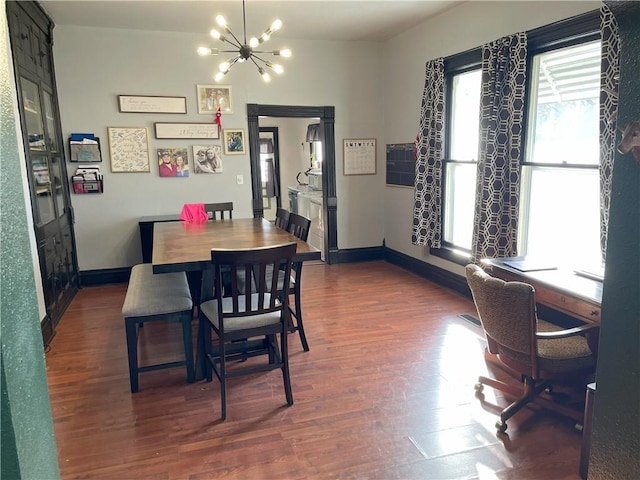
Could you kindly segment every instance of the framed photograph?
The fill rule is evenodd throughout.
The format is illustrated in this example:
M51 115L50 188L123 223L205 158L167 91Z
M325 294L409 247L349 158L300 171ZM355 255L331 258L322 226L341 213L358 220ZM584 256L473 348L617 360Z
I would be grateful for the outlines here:
M157 150L159 177L189 177L189 169L187 149L185 148L163 148Z
M222 158L222 149L221 145L196 145L192 147L193 149L193 170L196 174L205 173L223 173Z
M120 113L158 113L183 114L187 114L186 97L152 96L118 95L118 104Z
M166 123L159 122L154 123L156 139L219 139L219 126L214 123Z
M108 127L108 133L111 164L111 171L115 173L122 172L132 173L136 172L150 172L150 167L148 137L147 127Z
M357 138L355 139L343 139L343 164L344 166L343 175L361 175L376 174L376 138Z
M241 154L246 154L244 129L223 129L223 138L224 152L226 155Z
M227 85L197 85L198 114L215 114L220 106L220 108L222 113L233 113L233 108L231 92L231 86Z

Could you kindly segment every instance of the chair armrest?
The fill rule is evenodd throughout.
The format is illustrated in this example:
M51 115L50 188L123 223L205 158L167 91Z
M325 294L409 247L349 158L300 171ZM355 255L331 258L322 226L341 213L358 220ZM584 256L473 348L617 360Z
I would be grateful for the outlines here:
M601 328L599 324L590 323L592 324L584 324L577 327L562 330L547 332L536 332L536 337L540 339L557 339L569 337L582 334L589 331Z

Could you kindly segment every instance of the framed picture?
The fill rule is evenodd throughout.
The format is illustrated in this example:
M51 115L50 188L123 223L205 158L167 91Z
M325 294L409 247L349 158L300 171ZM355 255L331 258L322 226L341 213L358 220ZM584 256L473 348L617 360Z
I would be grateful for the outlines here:
M244 129L223 129L223 136L224 152L226 155L241 154L246 154Z
M376 174L376 138L357 138L355 139L343 139L343 153L344 175L361 175Z
M115 173L120 172L150 172L150 168L148 138L147 128L143 127L108 127L108 133L111 164L111 171Z
M220 106L220 108L222 113L233 113L233 108L231 92L231 86L227 85L197 85L198 114L215 114Z
M188 177L189 173L188 156L186 148L163 148L157 150L159 177Z
M219 139L219 126L214 123L166 123L159 122L154 123L156 139Z
M187 114L186 97L153 96L118 95L118 104L120 113L158 113Z
M221 157L222 149L221 145L196 145L192 147L193 149L193 170L196 174L205 173L223 173L222 156Z

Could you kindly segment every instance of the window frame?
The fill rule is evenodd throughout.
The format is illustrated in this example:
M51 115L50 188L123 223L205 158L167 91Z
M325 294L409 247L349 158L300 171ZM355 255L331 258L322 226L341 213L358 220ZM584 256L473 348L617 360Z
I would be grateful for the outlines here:
M521 174L520 178L519 201L520 206L519 213L517 239L518 254L522 255L529 229L527 220L531 202L531 188L525 188L525 182L529 182L533 168L537 167L557 169L586 170L598 169L600 165L586 164L564 164L536 162L528 161L530 128L529 124L533 106L530 100L534 79L532 73L534 57L541 54L590 42L601 40L600 25L600 13L598 9L569 19L535 29L527 33L527 40L528 44L527 53L526 97L523 114L522 157L519 162ZM523 167L531 167L527 172Z
M600 10L596 9L585 13L527 31L527 94L530 90L531 80L531 69L533 56L548 51L600 39ZM469 262L472 252L467 256L460 253L467 253L449 243L444 241L443 234L446 191L446 167L451 136L451 111L452 79L454 75L481 67L482 46L444 58L445 90L445 125L443 155L441 210L442 220L440 227L441 241L441 248L429 248L430 254L463 266ZM527 146L528 123L530 104L528 97L525 101L522 145ZM520 168L526 164L524 157L525 149L520 162ZM519 222L518 240L524 225ZM522 205L522 196L519 201Z
M453 78L457 75L481 69L481 46L449 57L444 59L445 91L445 126L442 165L441 198L441 223L440 228L441 248L430 248L430 254L437 256L461 265L467 265L472 251L457 246L444 240L446 190L447 165L452 164L469 164L478 162L464 161L457 161L450 158L450 151L452 132L452 114Z

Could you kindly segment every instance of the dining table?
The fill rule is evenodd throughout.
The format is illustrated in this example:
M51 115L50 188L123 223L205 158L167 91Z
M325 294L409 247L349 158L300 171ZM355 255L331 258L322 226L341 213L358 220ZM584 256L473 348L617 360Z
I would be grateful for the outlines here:
M200 289L202 273L211 263L211 249L253 249L276 246L295 242L297 246L293 262L301 262L321 259L321 252L305 241L280 228L263 218L242 218L236 219L211 220L203 222L163 222L154 225L153 238L152 269L155 274L186 271L195 305L199 307ZM195 369L195 380L201 380L204 375L204 353L203 336L199 327L196 352Z
M240 218L236 219L211 220L203 222L163 222L154 225L153 240L152 267L154 273L164 273L184 271L191 272L204 270L211 261L211 249L253 249L275 246L295 242L297 246L294 261L320 260L322 252L305 241L278 227L264 218Z

